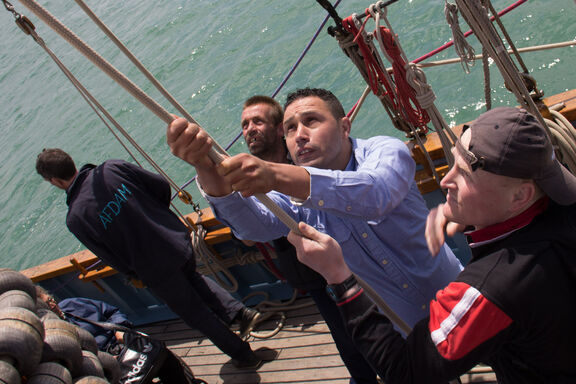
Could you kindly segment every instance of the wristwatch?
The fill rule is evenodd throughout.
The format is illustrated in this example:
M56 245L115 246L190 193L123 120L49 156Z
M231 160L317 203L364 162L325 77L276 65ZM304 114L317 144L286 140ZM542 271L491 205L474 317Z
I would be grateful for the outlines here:
M343 295L351 288L357 285L357 281L354 275L352 275L342 282L338 284L332 284L326 286L326 291L329 296L336 302L341 301Z

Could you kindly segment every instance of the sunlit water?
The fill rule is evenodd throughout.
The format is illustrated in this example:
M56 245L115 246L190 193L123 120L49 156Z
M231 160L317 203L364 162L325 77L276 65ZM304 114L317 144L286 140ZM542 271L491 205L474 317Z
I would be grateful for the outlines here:
M313 0L208 1L204 0L114 1L105 0L86 2L191 114L221 145L226 146L239 132L239 117L243 100L254 94L272 94L323 20L326 12ZM59 147L69 152L80 165L87 162L98 163L110 158L130 158L41 48L17 28L9 12L0 12L0 114L2 121L0 147L0 231L1 267L21 269L84 249L65 227L65 194L45 182L34 172L36 153L47 147ZM192 177L191 168L171 155L165 143L165 124L131 97L41 22L16 0L12 5L36 24L38 33L69 68L162 168L180 185ZM322 30L317 41L277 98L283 103L287 92L305 86L329 88L340 98L347 110L357 101L365 86L358 72L340 50L335 40ZM503 18L517 46L531 46L576 39L575 5L572 0L547 1L531 0ZM443 1L401 0L389 7L388 16L409 58L415 59L451 39L450 31L444 20ZM475 66L471 74L465 76L459 64L424 70L438 97L437 106L450 124L469 121L483 111L483 77L480 65ZM40 3L169 110L175 112L73 2L49 0ZM525 63L548 95L574 88L573 67L576 52L574 47L524 54ZM402 138L402 134L392 128L383 110L370 96L353 126L353 135L359 137L386 134ZM493 70L494 105L514 105L515 101L503 89L499 75ZM363 10L370 3L343 0L338 10L342 17ZM243 151L246 144L240 140L230 149L231 154ZM453 50L446 50L431 60L455 57ZM193 183L187 190L204 206ZM493 3L498 10L510 4L499 0ZM178 205L186 213L191 209Z

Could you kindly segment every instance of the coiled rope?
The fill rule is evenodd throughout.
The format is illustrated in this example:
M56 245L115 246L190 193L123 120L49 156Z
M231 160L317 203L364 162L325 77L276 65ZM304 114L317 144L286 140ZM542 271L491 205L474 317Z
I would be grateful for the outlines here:
M558 151L562 156L561 160L573 174L576 174L576 128L558 111L565 106L559 104L548 108L551 115L551 119L543 119L547 124L552 136L551 139L552 141L558 149Z

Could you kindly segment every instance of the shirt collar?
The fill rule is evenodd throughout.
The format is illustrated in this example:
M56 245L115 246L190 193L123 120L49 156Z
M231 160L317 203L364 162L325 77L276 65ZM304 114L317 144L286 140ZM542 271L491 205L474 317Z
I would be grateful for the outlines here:
M355 153L357 146L356 140L352 138L350 138L350 139L352 143L352 149L350 158L348 163L344 171L355 171L357 168L357 163Z

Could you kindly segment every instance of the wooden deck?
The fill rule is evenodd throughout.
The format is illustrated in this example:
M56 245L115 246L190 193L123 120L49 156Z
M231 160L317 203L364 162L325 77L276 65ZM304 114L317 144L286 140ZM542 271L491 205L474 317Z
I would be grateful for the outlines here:
M230 363L230 359L216 348L212 343L198 332L191 329L179 319L141 327L140 330L166 342L169 348L184 359L196 376L211 384L246 384L265 383L278 384L285 383L344 384L349 382L348 372L339 356L328 329L310 298L298 299L297 304L311 304L306 307L286 312L286 322L281 331L273 337L265 339L250 337L249 341L253 349L267 347L275 350L278 354L276 360L266 363L257 371L246 371L238 370ZM478 366L468 374L461 377L462 383L495 383L495 377L490 368ZM259 331L266 331L274 328L273 320L265 322L257 327Z

